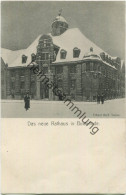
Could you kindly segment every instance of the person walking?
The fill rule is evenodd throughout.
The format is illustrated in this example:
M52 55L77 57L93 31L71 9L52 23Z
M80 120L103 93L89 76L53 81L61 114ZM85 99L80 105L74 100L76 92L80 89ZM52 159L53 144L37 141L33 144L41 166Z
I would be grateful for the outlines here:
M100 95L98 93L97 98L97 104L100 104Z
M104 104L104 94L102 92L101 99L102 104Z
M30 97L28 93L27 93L25 97L24 98L25 106L26 112L30 107Z

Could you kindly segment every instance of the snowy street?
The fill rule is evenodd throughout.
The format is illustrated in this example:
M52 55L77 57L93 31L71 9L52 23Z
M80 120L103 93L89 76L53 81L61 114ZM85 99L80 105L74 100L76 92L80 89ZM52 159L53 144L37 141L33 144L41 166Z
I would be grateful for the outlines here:
M24 108L24 101L22 100L2 100L1 105L1 114L2 118L70 118L77 117L77 116L74 112L69 109L70 105L68 106L61 101L45 101L31 100L30 104L30 108L27 112ZM108 100L102 105L103 104L98 104L95 102L73 102L75 107L76 105L81 111L83 113L85 112L87 117L94 118L124 118L125 116L125 99L115 99L113 100Z

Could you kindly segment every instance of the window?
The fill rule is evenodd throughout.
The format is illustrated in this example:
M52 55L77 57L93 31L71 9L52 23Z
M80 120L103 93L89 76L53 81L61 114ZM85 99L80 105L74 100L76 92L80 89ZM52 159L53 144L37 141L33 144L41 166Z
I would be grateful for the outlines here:
M106 62L108 62L108 55L106 55L105 58Z
M101 59L102 57L102 60L105 60L105 53L103 52L101 53L100 54Z
M97 64L95 62L93 66L93 71L96 71L97 69Z
M60 57L61 59L65 59L66 57L67 52L66 51L62 49L60 52Z
M80 49L78 49L77 47L73 49L73 58L78 58L80 54Z
M47 40L45 38L43 41L43 46L46 47L47 45Z
M42 53L42 60L48 60L49 58L49 53Z
M15 82L11 82L11 89L13 89L14 91L15 87Z
M83 63L82 66L82 72L85 72L86 70L86 63Z
M90 71L90 63L86 63L86 71Z
M33 54L31 54L31 60L33 63L36 59L36 56L33 52Z
M22 70L24 69L20 70L20 76L24 76L24 70Z
M25 87L25 83L23 82L21 82L20 87L22 89L26 88Z
M63 87L63 83L61 79L59 79L58 82L58 88L62 88Z
M15 71L13 71L15 70L11 71L11 77L15 77Z
M76 73L76 66L74 65L75 66L71 66L70 69L70 73Z
M98 65L98 71L101 71L101 67L102 66Z
M31 82L31 94L34 95L36 90L35 82Z
M71 80L70 84L70 88L75 89L76 84L76 80L74 79L72 80Z
M105 74L105 69L106 68L102 67L101 71L104 76Z
M60 66L56 68L57 72L57 74L61 74L63 72L63 68L64 67Z
M51 45L48 41L46 44L47 47L50 47Z
M27 56L23 55L22 56L22 65L24 62L25 64L27 60Z

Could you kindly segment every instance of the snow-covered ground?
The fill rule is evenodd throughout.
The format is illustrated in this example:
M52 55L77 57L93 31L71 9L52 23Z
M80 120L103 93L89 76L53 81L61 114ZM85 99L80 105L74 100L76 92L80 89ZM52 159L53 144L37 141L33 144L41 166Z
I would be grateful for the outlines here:
M70 106L66 106L63 101L39 101L31 100L30 104L30 108L27 112L24 108L24 101L22 100L2 100L1 105L1 116L4 118L70 118L77 117L77 116L74 112L69 109ZM99 106L96 102L74 102L74 105L78 107L81 111L83 113L85 112L87 117L94 118L124 118L125 116L125 99L114 99L116 100L111 100L105 101L104 105L100 104Z

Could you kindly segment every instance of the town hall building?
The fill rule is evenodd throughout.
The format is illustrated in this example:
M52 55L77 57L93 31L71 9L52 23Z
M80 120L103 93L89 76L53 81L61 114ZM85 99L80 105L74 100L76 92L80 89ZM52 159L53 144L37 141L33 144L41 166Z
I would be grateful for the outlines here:
M57 96L46 87L46 86L37 76L30 68L33 66L39 67L40 72L43 68L44 73L51 81L55 82L59 89L65 93L67 97L73 100L78 101L96 101L97 94L104 94L106 99L121 98L125 96L125 66L124 62L118 57L113 57L104 51L91 41L77 28L73 28L69 29L69 25L65 19L59 14L52 23L51 29L51 33L43 35L38 36L38 38L26 49L15 51L8 50L4 49L1 50L1 95L2 99L23 99L24 95L28 92L32 99L41 100L59 100Z

